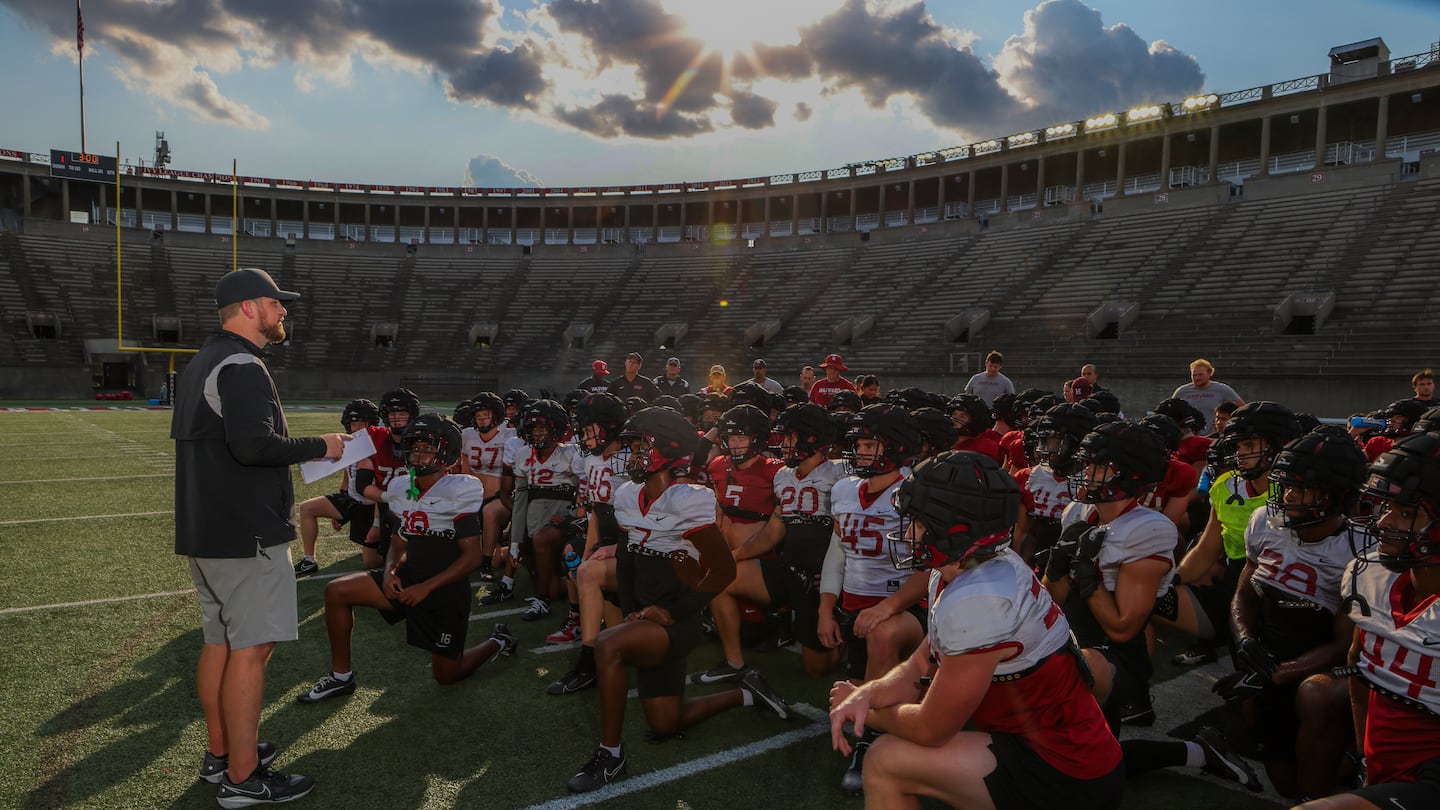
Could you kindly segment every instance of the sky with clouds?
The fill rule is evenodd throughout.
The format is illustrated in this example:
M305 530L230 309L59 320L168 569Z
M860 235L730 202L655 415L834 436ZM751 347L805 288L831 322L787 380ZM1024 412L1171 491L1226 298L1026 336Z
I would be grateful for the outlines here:
M1144 0L545 0L85 0L86 119L89 151L111 153L118 139L126 160L150 159L155 130L165 130L178 168L225 172L236 158L244 174L333 181L436 185L597 185L747 177L827 168L972 142L1150 102L1176 101L1198 90L1225 92L1326 71L1329 47L1380 35L1397 56L1427 51L1440 36L1440 4L1431 0L1368 0L1363 7L1336 0L1210 0L1205 4ZM0 103L6 111L0 146L33 151L80 147L74 9L68 0L0 0Z

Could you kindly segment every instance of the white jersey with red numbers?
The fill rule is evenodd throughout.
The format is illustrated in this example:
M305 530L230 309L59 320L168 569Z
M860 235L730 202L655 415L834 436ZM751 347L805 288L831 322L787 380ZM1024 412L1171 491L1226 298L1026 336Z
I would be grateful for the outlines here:
M1360 655L1358 665L1366 681L1384 691L1371 691L1364 747L1370 785L1393 781L1414 781L1421 765L1440 754L1440 603L1434 595L1417 601L1410 573L1394 573L1382 567L1372 551L1367 552L1366 565L1357 575L1358 559L1347 568L1341 584L1343 594L1358 593L1370 608L1368 617L1352 602L1349 615L1359 632Z
M542 460L534 448L528 446L519 452L517 462L514 467L515 475L526 477L530 487L535 488L568 486L577 488L579 480L575 472L575 458L580 454L577 445L562 443L555 446L547 457Z
M478 536L481 531L479 516L484 500L484 486L473 477L462 475L442 475L414 498L409 491L411 483L408 475L402 474L393 478L385 491L384 500L399 523L398 532L407 542L406 565L419 579L429 578L444 570L460 556L457 538Z
M706 487L692 484L672 484L653 503L644 503L644 485L627 480L616 488L614 498L615 518L622 530L626 532L629 544L638 546L642 553L652 552L664 554L682 550L693 559L700 559L700 553L686 535L695 530L715 523L716 499L713 491Z
M1272 522L1267 509L1261 508L1253 512L1245 533L1247 559L1256 565L1253 581L1273 587L1334 614L1338 612L1341 597L1340 582L1346 567L1353 558L1350 547L1349 529L1345 528L1335 535L1313 543L1300 543L1294 531Z
M822 462L802 479L795 468L785 467L776 472L773 484L776 500L782 517L799 515L810 516L830 516L832 512L832 491L836 483L846 477L845 465L831 459Z
M832 490L832 508L845 561L840 605L846 610L867 607L897 590L912 573L895 568L894 560L909 556L908 546L896 549L892 559L891 546L900 543L900 517L891 499L905 477L899 478L883 491L872 495L865 491L866 479L849 475L835 484ZM849 596L864 597L869 599L851 600Z
M1163 560L1171 569L1175 566L1174 551L1178 538L1176 525L1162 514L1146 507L1136 505L1103 527L1106 533L1097 561L1105 588L1114 593L1120 566L1145 559ZM1082 521L1095 524L1095 506L1075 501L1062 514L1062 528ZM1161 576L1156 595L1160 596L1170 589L1170 576Z
M1021 488L1023 500L1027 514L1036 517L1058 520L1064 509L1072 500L1069 487L1068 478L1059 476L1047 465L1042 463L1017 472L1015 477Z
M997 665L989 688L970 720L984 732L1017 734L1046 762L1071 777L1089 779L1108 773L1118 765L1122 754L1072 656L1060 653L1070 642L1070 627L1062 612L1016 552L1006 549L990 560L961 573L946 585L937 570L930 573L928 639L933 658L1011 650L1013 655Z
M626 456L617 452L607 458L600 454L585 456L582 489L582 497L585 502L613 505L616 491L620 484L629 480L625 471Z
M464 456L469 460L471 474L498 478L502 474L504 466L504 451L506 442L515 435L512 428L505 426L495 432L490 439L485 439L476 428L466 428L462 431Z
M520 462L531 449L524 439L515 434L504 441L501 458L503 468L510 468L513 475L522 479L522 474L516 468L520 467Z

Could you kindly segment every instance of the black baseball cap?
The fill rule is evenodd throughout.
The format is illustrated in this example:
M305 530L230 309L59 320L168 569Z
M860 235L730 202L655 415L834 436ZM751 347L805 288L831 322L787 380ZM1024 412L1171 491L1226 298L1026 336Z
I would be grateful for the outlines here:
M217 308L222 308L238 302L260 298L272 298L282 301L292 301L301 298L299 293L281 290L271 276L265 271L259 268L241 268L223 275L214 288Z

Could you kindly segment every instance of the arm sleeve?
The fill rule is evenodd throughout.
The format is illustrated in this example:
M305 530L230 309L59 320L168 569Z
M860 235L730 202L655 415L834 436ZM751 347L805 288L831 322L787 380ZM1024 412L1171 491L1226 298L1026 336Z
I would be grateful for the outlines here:
M222 405L227 444L236 461L249 466L282 466L323 457L325 453L325 441L319 437L293 438L277 433L273 415L278 410L277 403L268 395L274 387L264 367L257 363L224 367L218 374L217 387Z
M845 564L845 556L838 536L832 533L830 546L827 550L822 567L820 592L839 596L842 589Z

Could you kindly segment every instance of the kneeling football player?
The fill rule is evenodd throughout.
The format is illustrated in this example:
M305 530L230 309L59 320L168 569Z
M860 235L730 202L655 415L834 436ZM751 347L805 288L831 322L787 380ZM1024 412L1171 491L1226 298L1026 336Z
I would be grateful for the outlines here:
M741 675L739 688L687 700L684 696L687 654L699 643L701 609L734 578L734 562L724 538L716 526L716 498L709 488L676 482L675 477L691 463L697 440L694 428L677 412L655 406L638 412L628 420L625 430L641 437L639 449L630 457L629 480L618 487L614 495L615 517L626 537L617 552L617 584L625 621L600 633L596 643L595 660L601 704L601 742L592 757L569 780L566 787L573 793L596 791L625 773L627 762L621 736L629 686L627 667L636 667L639 699L654 739L668 738L718 713L738 706L763 704L786 720L792 711L754 669Z
M1022 499L1020 486L990 456L954 450L920 463L898 489L895 503L906 524L908 559L896 561L897 567L928 569L929 614L926 639L911 656L881 677L859 686L848 680L837 681L830 693L832 742L841 753L851 753L847 733L883 732L871 744L862 774L867 807L917 806L924 795L957 807L1032 807L1113 808L1119 806L1124 776L1121 751L1089 686L1090 673L1063 613L1012 546L1012 530Z
M356 606L374 607L390 623L406 622L408 643L431 653L431 674L443 686L463 680L497 654L511 655L516 643L503 624L497 624L490 638L468 651L464 646L469 619L470 588L467 576L478 567L482 558L479 511L485 495L481 483L470 476L448 474L459 459L462 445L461 429L448 419L434 413L418 416L407 427L403 438L404 458L410 474L393 476L384 495L394 524L384 567L335 579L325 588L325 616L331 651L331 672L298 697L301 703L311 703L355 691L357 681L351 669L351 634Z

